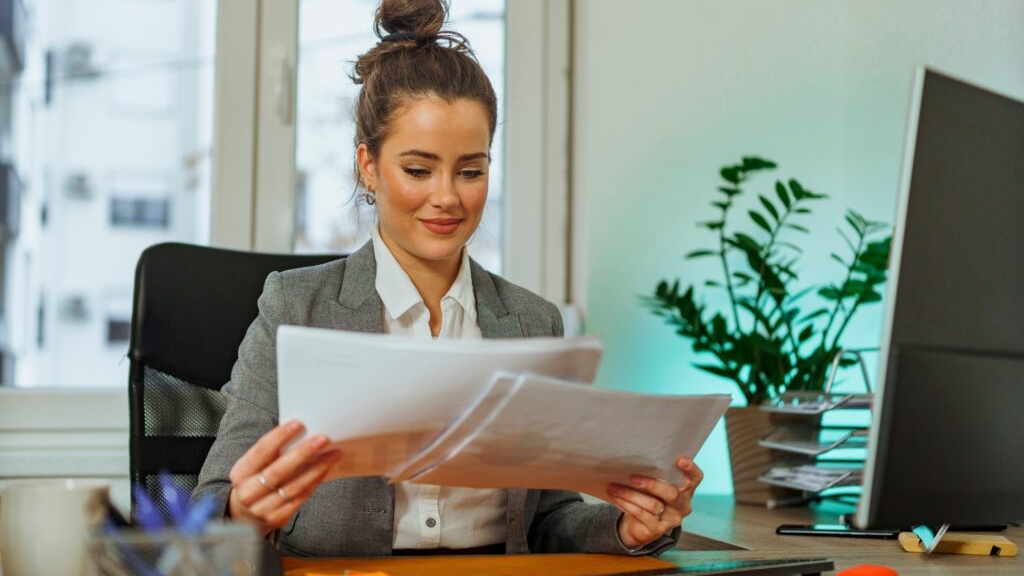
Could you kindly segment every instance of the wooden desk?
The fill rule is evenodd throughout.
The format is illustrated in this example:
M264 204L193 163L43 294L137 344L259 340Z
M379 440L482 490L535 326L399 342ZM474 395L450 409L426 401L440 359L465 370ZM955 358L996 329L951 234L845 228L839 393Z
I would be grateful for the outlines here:
M392 576L410 576L432 574L485 576L543 574L549 576L570 576L635 572L667 567L663 560L687 565L742 560L825 557L833 560L837 571L864 563L887 565L896 569L901 576L932 575L1024 575L1024 556L1008 558L1002 557L912 554L904 552L896 540L834 537L777 536L774 529L780 524L837 523L838 515L853 511L853 507L837 504L827 504L770 510L754 506L734 505L729 496L698 496L694 503L694 512L685 522L681 546L688 550L672 550L660 559L595 555L539 555L484 557L412 557L336 560L315 560L285 559L285 576L303 576L307 571L340 574L346 569L367 571L380 570ZM1024 545L1024 528L1016 525L1003 534L1019 546Z
M757 506L735 505L728 496L698 496L694 503L694 513L685 520L681 547L700 547L700 551L671 551L662 558L674 561L681 560L711 561L718 560L799 557L826 557L833 560L837 571L864 563L880 564L894 568L902 576L931 575L1024 575L1024 556L1010 557L966 556L941 554L927 555L904 552L896 540L838 537L778 536L774 531L779 524L838 523L839 514L854 512L854 507L834 503L770 510ZM1024 526L1011 526L1003 535L1020 547L1024 546ZM716 542L724 549L714 550Z

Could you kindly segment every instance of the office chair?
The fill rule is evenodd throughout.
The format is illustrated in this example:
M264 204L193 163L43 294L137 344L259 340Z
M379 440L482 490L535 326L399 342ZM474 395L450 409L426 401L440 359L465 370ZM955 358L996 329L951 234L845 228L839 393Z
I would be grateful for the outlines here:
M129 354L130 476L133 486L141 486L156 503L164 502L157 473L167 471L176 486L189 492L196 486L200 470L216 436L226 403L219 390L228 380L246 329L258 314L257 301L268 273L327 262L343 256L337 255L262 254L166 242L149 247L141 255L136 268ZM138 504L132 493L133 518Z

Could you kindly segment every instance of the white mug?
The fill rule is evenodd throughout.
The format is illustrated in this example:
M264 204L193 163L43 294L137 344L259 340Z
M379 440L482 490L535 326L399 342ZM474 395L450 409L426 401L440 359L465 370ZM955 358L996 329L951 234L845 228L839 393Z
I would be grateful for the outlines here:
M9 483L0 491L0 562L3 576L74 576L86 573L86 541L89 533L99 525L107 513L109 504L109 483L100 480L56 479L17 481Z

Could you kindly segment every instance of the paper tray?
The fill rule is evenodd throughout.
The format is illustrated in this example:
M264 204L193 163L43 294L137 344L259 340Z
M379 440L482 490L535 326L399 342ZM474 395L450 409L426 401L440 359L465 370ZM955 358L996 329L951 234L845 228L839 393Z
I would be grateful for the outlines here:
M860 428L797 426L780 426L759 440L758 444L764 447L811 456L817 456L838 448L865 448L867 444L868 430Z

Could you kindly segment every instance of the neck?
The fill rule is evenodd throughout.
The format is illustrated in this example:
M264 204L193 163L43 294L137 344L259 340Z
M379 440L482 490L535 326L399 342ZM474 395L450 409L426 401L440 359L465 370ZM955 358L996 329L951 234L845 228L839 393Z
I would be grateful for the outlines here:
M440 304L441 300L453 285L461 267L462 259L461 251L453 258L442 260L423 260L412 257L396 249L390 239L382 233L381 238L399 264L409 277L431 314L432 326L434 318L440 319Z

